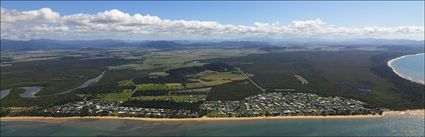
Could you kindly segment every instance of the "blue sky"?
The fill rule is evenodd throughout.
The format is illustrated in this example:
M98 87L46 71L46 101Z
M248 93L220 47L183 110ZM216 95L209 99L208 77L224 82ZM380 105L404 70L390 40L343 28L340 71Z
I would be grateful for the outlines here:
M293 37L336 38L375 38L398 39L409 39L424 40L424 1L408 1L404 2L384 1L371 2L367 1L344 1L340 2L332 1L270 1L266 2L252 1L235 1L231 2L219 1L203 1L199 2L191 1L182 2L178 1L161 1L157 2L149 1L93 1L89 2L79 1L1 1L2 12L1 23L1 38L22 39L51 38L56 39L213 39L236 38L250 39L255 38L270 38L277 39Z
M34 1L28 2L1 1L2 8L22 10L32 10L47 7L64 15L79 13L86 13L93 14L102 11L113 9L118 9L124 12L131 13L137 13L154 15L166 19L178 19L191 20L214 21L229 24L241 24L245 25L257 22L274 22L278 21L283 24L296 20L305 20L319 18L326 22L340 26L354 27L373 26L389 26L410 25L423 26L424 22L424 1L394 2L370 2L366 1L354 2L338 2L332 1L324 2L292 2L288 1L276 2L242 2L244 1L230 2L217 1L209 2L195 2L191 1L185 2L145 2L141 1L133 2L117 2L109 1L103 2L99 1L85 2L80 1L74 2L66 1L58 2L46 1L38 2Z

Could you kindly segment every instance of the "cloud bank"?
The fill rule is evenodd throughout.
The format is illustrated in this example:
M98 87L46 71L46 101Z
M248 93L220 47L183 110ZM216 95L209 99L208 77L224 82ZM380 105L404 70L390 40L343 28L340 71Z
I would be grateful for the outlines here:
M169 39L229 39L252 38L258 37L280 39L278 38L299 37L332 38L388 38L423 39L424 31L424 26L413 26L381 27L375 26L354 28L350 27L341 27L326 23L320 19L316 19L301 21L295 21L286 25L282 25L278 22L272 23L263 23L257 22L250 25L224 24L212 21L176 20L163 19L156 16L137 14L131 14L115 9L99 12L96 14L86 14L82 13L61 16L60 13L56 12L49 8L42 8L37 10L23 11L1 8L1 39L38 39L42 38L53 39L122 39L126 40Z

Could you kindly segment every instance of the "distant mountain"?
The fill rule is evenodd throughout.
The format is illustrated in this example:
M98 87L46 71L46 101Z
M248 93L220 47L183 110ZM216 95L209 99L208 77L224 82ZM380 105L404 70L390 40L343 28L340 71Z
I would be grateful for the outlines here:
M22 51L41 50L45 50L66 49L72 49L93 48L101 48L122 47L136 46L138 45L132 43L128 43L124 41L112 40L71 40L67 41L57 40L42 39L34 40L22 41L12 40L2 39L1 42L1 50L14 51Z
M355 44L370 45L374 44L372 45L424 45L425 41L423 40L418 40L420 41L414 40L396 39L353 39L351 40L347 40L339 42L340 43L351 44L349 45Z
M51 48L55 46L65 47L68 45L64 45L60 43L56 43L55 41L51 40L37 40L23 41L19 41L2 39L1 42L1 50L10 50L17 51L15 50L22 51L32 50L43 49L47 49Z
M279 40L259 41L185 41L133 41L111 40L108 39L104 40L58 40L42 39L22 41L15 40L1 39L1 51L20 51L43 50L72 49L91 49L114 48L127 47L150 48L165 50L181 49L204 48L245 48L290 47L305 47L317 45L340 46L368 46L372 45L377 46L424 46L424 41L404 40L369 39L363 39L341 40L338 41L334 40L310 39L311 40L303 39L305 40L298 39L278 41Z
M43 50L71 49L94 49L111 48L128 47L151 48L165 50L180 49L203 48L217 47L222 48L237 48L244 47L248 48L253 47L267 46L268 44L265 42L258 42L236 41L214 42L204 42L198 41L194 42L188 41L130 41L108 40L70 40L64 41L58 40L40 39L36 40L20 41L15 40L1 39L1 51L20 51Z
M173 49L180 48L188 44L183 44L172 41L145 41L143 42L139 44L138 43L138 47L152 48L165 49Z

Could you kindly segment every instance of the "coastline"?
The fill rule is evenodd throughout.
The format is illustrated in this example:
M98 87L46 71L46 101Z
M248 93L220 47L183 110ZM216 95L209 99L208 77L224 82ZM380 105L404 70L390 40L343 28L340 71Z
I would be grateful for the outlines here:
M54 122L73 120L138 120L152 122L171 122L200 121L230 121L253 120L267 120L290 119L336 119L359 118L381 118L384 116L382 115L340 115L336 116L273 116L265 117L267 116L251 117L211 117L189 118L155 118L133 117L129 117L107 116L99 116L77 117L25 117L27 116L21 117L1 117L1 121L50 121Z
M405 55L392 59L387 62L387 65L391 68L394 73L395 73L400 77L416 83L423 85L425 85L425 81L417 80L413 78L406 76L402 74L395 69L393 65L394 61L404 58L408 56L413 56L418 55L425 54L425 53L416 53L418 54Z
M425 116L425 109L411 109L413 110L399 111L386 111L381 115L344 115L322 116L273 116L265 117L267 116L251 117L211 117L189 118L153 118L133 117L129 117L107 116L99 116L77 117L34 117L30 116L16 117L0 117L0 121L41 121L58 122L72 120L138 120L152 122L188 122L193 121L191 122L202 121L230 121L253 120L278 120L289 119L287 120L294 119L355 119L362 118L360 119L369 118L382 118L386 116L395 115L400 115L421 116Z

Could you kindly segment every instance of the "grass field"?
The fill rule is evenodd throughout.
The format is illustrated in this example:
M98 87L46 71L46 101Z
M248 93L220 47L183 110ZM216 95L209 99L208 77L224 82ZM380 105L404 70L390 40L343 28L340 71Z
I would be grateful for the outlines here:
M178 90L186 88L180 83L165 83L166 86L168 90Z
M161 84L147 83L149 84L136 85L136 89L134 90L139 91L154 90L167 90L167 86L165 84Z
M115 93L109 93L101 95L102 96L104 96L100 99L103 101L127 101L131 96L134 92L135 91L129 90L124 90L123 92Z
M232 82L233 81L243 80L247 78L241 73L233 72L227 72L207 71L202 71L204 72L200 72L200 73L187 76L191 82L190 82L186 84L186 88L196 88L214 86Z

